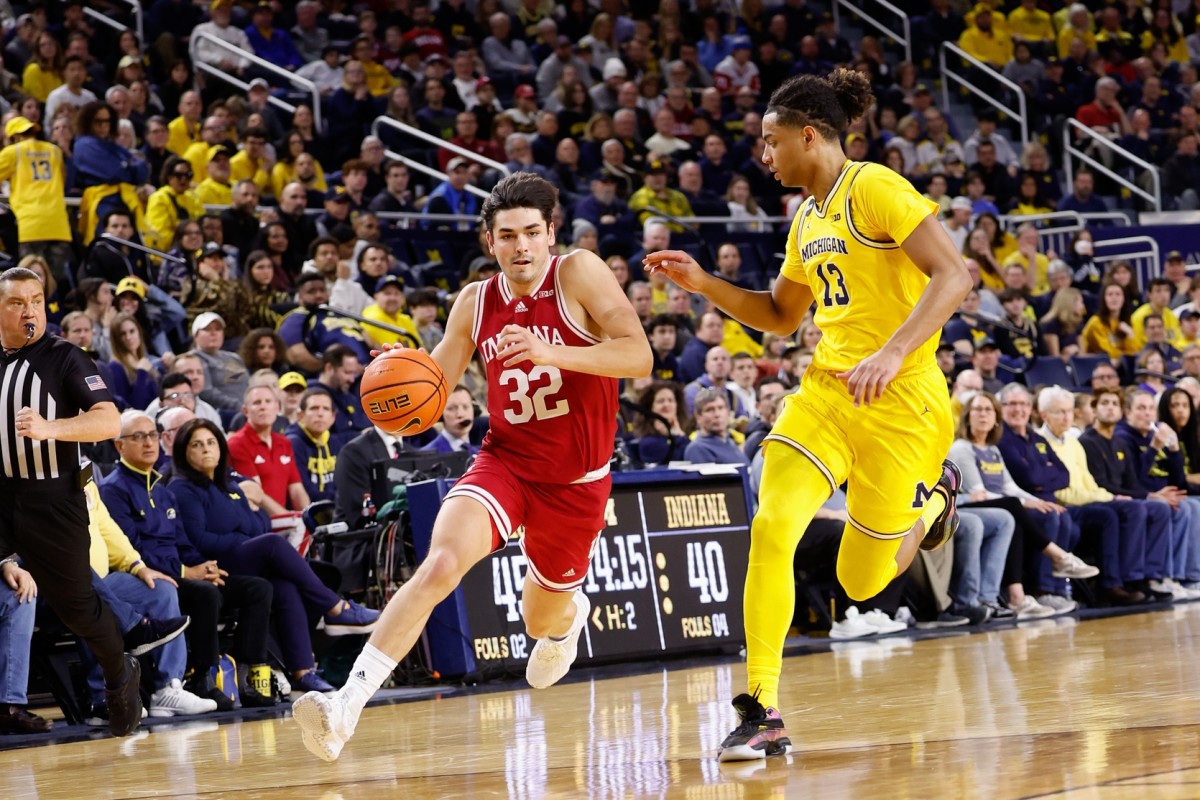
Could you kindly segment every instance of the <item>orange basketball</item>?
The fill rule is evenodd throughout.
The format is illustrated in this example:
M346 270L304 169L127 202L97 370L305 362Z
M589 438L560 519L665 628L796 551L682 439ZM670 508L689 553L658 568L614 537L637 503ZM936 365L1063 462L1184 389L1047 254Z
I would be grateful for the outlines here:
M443 372L429 355L419 350L403 348L389 350L373 360L364 371L360 386L360 395L364 410L374 425L395 436L411 436L426 431L441 418L449 393Z

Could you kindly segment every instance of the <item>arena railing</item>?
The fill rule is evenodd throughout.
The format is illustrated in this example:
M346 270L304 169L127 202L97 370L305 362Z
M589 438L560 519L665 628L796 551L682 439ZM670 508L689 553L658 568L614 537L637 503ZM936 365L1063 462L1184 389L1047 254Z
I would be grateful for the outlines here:
M1131 221L1126 214L1119 212L1091 213L1086 214L1068 210L1035 215L1005 215L1000 218L1001 227L1012 233L1022 224L1031 222L1037 225L1041 252L1054 252L1060 256L1065 253L1076 233L1089 227L1090 223L1102 221L1120 227L1131 226Z
M1093 260L1098 264L1106 264L1117 261L1127 261L1135 271L1142 287L1146 287L1151 279L1160 275L1162 262L1158 242L1151 236L1136 236L1114 239L1098 240L1093 243L1094 253Z
M840 15L839 10L841 6L858 17L864 22L876 29L903 48L906 61L912 62L912 39L910 18L904 11L886 0L871 0L896 17L903 32L899 34L885 22L869 14L858 6L866 0L835 0L832 4L832 12L836 26L840 27Z
M380 131L384 127L393 129L405 135L434 145L496 170L506 178L512 171L504 164L477 154L463 147L387 116L379 116L372 122L371 133L383 141ZM387 148L385 154L388 158L405 163L410 169L443 181L450 180L447 174L428 165ZM466 188L470 193L485 199L489 193L469 183Z
M136 0L117 0L131 7L134 16L135 30L140 47L145 51L147 44L144 38L143 11L140 3ZM111 18L84 4L83 11L86 16L118 31L128 30L128 26L117 20Z
M197 48L202 41L227 52L234 58L243 59L297 87L310 95L315 126L318 130L322 129L321 99L319 90L313 82L278 66L260 57L253 52L242 49L206 32L192 34L189 43L189 53L195 69L223 80L245 91L249 91L249 82L201 60L197 56ZM270 104L291 114L295 112L297 106L269 93L268 100Z
M85 15L98 22L117 31L124 31L129 29L128 26L89 7L85 6L83 9Z
M1096 172L1107 176L1134 195L1141 198L1152 206L1152 211L1159 212L1163 211L1162 204L1161 176L1158 166L1144 160L1118 145L1107 137L1093 130L1072 117L1067 120L1063 132L1064 168L1068 184L1072 184L1075 170L1074 159L1078 160ZM1132 166L1141 170L1150 177L1152 191L1147 191L1133 179L1120 174L1089 151L1093 148L1099 148L1107 152L1114 159L1121 159L1122 166Z
M970 55L952 42L944 42L939 53L940 68L942 78L943 112L948 114L950 107L950 81L954 82L971 93L980 98L1019 123L1022 145L1029 143L1029 118L1025 94L1019 85L1004 76L990 66ZM957 58L974 68L977 73L985 75L1008 89L1017 99L1017 108L1013 109L1001 99L995 96L995 91L990 92L976 85L969 76L969 70L964 70L962 75L957 70L963 70L959 63L955 62L952 69L948 54Z

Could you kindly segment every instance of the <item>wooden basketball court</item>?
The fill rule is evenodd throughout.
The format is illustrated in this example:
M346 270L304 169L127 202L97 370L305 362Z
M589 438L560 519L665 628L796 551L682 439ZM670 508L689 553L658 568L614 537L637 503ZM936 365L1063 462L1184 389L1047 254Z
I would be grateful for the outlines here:
M448 695L441 698L369 708L340 761L330 765L308 756L290 717L226 724L189 722L122 740L104 739L0 752L0 797L45 800L158 797L372 799L457 798L822 798L1075 798L1200 798L1200 603L1157 612L1083 622L1070 618L922 641L896 636L873 641L836 643L830 651L786 659L782 702L796 751L792 756L744 765L719 765L716 747L734 723L729 699L743 689L744 665L730 659L615 678L619 668L590 671L589 677L538 693L526 688Z

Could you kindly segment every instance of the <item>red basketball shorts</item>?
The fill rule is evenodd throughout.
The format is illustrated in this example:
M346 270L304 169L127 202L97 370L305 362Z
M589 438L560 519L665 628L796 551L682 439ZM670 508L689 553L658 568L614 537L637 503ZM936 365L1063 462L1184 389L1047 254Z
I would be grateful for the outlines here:
M582 584L586 576L595 542L605 525L605 510L611 488L611 476L605 471L601 478L584 483L558 484L534 482L515 474L495 455L482 451L471 468L448 493L446 497L468 497L482 504L491 518L494 551L505 546L511 533L524 525L524 533L520 543L528 563L530 576L537 585L549 591L565 592L573 590Z

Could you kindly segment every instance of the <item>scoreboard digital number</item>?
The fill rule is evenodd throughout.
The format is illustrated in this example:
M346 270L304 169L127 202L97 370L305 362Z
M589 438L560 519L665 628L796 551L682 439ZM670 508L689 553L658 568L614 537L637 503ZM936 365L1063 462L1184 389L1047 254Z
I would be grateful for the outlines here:
M749 513L742 474L658 483L615 483L606 513L607 525L597 541L584 588L592 606L576 662L613 661L628 657L737 646L744 642L742 596L749 546ZM526 636L520 613L521 593L528 565L515 537L506 547L474 567L461 582L471 653L479 669L500 664L515 669L522 666L535 643Z

